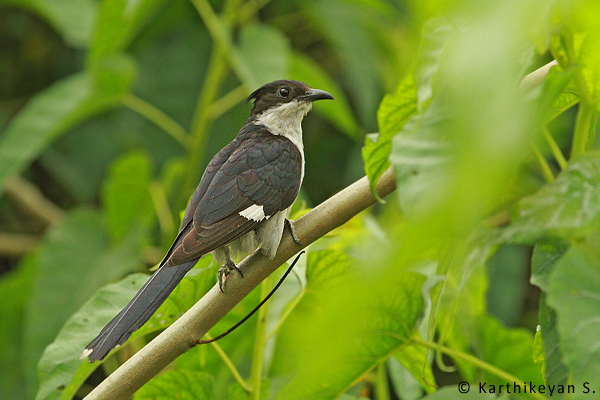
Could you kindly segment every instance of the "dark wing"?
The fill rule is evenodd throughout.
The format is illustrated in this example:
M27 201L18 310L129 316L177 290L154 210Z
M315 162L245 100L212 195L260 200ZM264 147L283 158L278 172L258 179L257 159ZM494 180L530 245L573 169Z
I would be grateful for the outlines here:
M232 154L239 147L239 140L236 138L217 153L209 163L203 174L199 184L194 192L186 209L179 232L175 240L161 262L161 265L167 261L176 248L180 246L184 237L192 228L192 219L200 201L203 198L215 175Z
M243 235L255 229L261 222L292 205L298 193L301 182L302 155L288 138L271 134L261 128L238 140L237 147L213 175L203 194L198 200L198 204L193 216L193 225L182 230L183 239L170 255L169 264L176 265L189 261L232 242ZM251 219L240 214L252 207L261 207L262 215L257 214Z

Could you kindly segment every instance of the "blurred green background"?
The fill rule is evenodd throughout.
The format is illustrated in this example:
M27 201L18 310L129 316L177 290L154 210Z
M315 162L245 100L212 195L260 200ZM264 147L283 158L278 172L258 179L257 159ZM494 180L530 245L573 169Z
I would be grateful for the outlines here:
M252 107L244 99L260 85L276 79L297 79L334 94L336 101L316 104L303 123L307 174L295 209L298 215L367 174L374 183L386 167L393 165L399 192L311 247L298 282L274 298L267 337L258 322L249 322L237 339L224 339L222 346L239 370L253 382L252 390L233 379L229 367L211 347L194 349L136 395L136 399L165 398L175 390L196 398L337 398L418 399L436 390L424 380L444 386L466 381L504 382L502 371L524 381L552 384L583 381L583 355L595 347L570 330L566 315L594 319L560 306L574 287L561 285L561 273L574 264L591 274L583 282L599 276L593 248L600 225L595 137L600 81L598 6L593 1L363 0L69 0L0 0L0 321L0 399L81 398L131 354L186 309L214 283L215 270L209 259L177 291L195 295L166 306L167 321L152 320L124 349L96 369L76 359L81 350L106 321L81 328L83 316L123 306L145 278L130 273L149 271L162 257L178 230L180 215L210 158L236 135ZM544 84L526 92L518 87L523 76L556 58L559 62ZM354 344L362 328L343 328L360 320L370 329L394 332L386 338ZM214 330L225 329L259 301L260 288ZM265 365L256 378L253 348L266 343ZM455 398L455 388L435 392L430 398ZM343 357L370 359L338 368ZM436 352L434 340L460 353ZM564 357L557 348L575 342ZM536 336L536 354L533 336L539 324L546 333ZM577 255L592 253L584 263ZM587 370L600 370L596 361Z

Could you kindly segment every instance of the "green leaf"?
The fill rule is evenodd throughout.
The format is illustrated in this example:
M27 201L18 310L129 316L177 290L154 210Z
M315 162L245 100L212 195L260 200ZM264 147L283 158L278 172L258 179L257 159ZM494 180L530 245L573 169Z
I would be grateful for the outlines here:
M157 376L152 379L136 392L133 398L135 400L154 400L172 398L174 397L179 400L209 400L213 399L212 390L214 380L212 376L204 372L191 371L185 370L173 370Z
M477 387L471 387L469 392L465 393L459 392L459 387L455 386L447 386L449 387L444 387L438 390L434 393L427 396L422 399L425 400L455 400L459 398L462 400L471 400L490 399L490 400L495 398L495 394L487 393L480 393ZM463 389L462 385L460 389Z
M108 176L104 184L103 197L109 233L113 241L120 241L133 227L142 226L146 228L154 218L152 201L149 190L150 180L150 160L146 154L139 152L131 152L116 160L110 168Z
M413 135L410 131L417 118L416 115L404 128L402 132L394 137L392 141L392 152L389 159L394 168L398 185L398 194L402 210L409 215L419 215L435 208L445 197L450 188L452 180L450 161L451 157L450 147L448 143L434 131L422 129L418 134ZM435 113L427 111L423 119L432 120Z
M420 378L415 378L412 373L407 370L395 357L390 357L387 362L390 381L398 398L405 400L415 400L420 399L423 395L423 391L420 383L419 382ZM434 389L432 386L431 388L432 392Z
M67 2L56 0L4 0L0 2L1 3L18 6L28 9L39 15L47 21L58 31L59 31L67 43L78 48L83 48L87 47L91 34L91 29L96 13L96 3L92 0L71 0Z
M427 358L429 353L425 347L413 344L405 347L393 356L412 376L415 381L426 393L430 393L434 391L434 387L430 385L435 385L435 378L431 366Z
M543 378L539 366L536 365L533 359L533 335L525 329L519 328L505 328L500 322L493 318L488 316L482 316L477 322L479 333L479 337L475 345L476 353L485 361L517 377L526 382L533 382L533 384L543 384ZM482 380L492 384L499 385L506 384L505 380L501 379L496 376L484 371Z
M243 26L240 33L239 55L244 68L240 73L242 79L248 88L257 88L267 83L287 76L289 67L290 53L290 45L288 40L279 30L263 24L254 24Z
M146 274L133 274L121 281L107 286L101 289L76 312L67 321L52 344L47 347L38 365L38 369L40 380L40 388L35 400L58 399L70 399L77 391L80 386L100 363L91 364L80 359L83 350L90 340L97 335L100 330L135 294L148 278Z
M547 292L548 290L548 282L554 265L563 255L566 250L564 246L557 246L546 244L540 244L535 247L531 263L531 283L539 287L542 291Z
M23 357L24 350L22 335L24 323L24 312L26 307L32 281L35 275L35 270L37 262L37 252L32 252L25 256L15 269L4 274L0 278L0 298L5 300L0 303L0 344L0 383L0 392L6 399L21 400L26 399L26 391L22 389L26 387L25 369L31 366L25 364Z
M569 380L569 371L563 361L563 351L561 345L561 341L557 326L557 319L556 312L547 305L547 294L544 293L540 301L539 312L539 320L541 336L543 342L544 370L544 376L545 380L548 385L567 385Z
M302 81L312 87L328 91L335 97L335 101L323 102L319 102L318 106L313 108L315 112L323 116L349 137L356 140L360 138L361 130L344 92L322 67L310 58L301 53L294 52L291 56L290 73L291 79Z
M548 108L546 104L547 114L546 121L551 121L579 102L579 96L576 87L572 78L578 70L577 68L572 68L566 71L560 71L554 66L544 80L541 98L545 97L553 102ZM555 90L560 90L557 96Z
M105 0L100 3L97 14L90 46L90 50L87 55L87 61L89 66L93 66L105 58L110 57L114 54L120 53L127 48L139 30L152 14L157 13L166 2L166 0L143 0L132 2L125 0Z
M549 289L547 299L549 305L557 312L557 325L564 362L568 367L571 373L572 380L576 388L582 388L583 382L589 382L590 389L600 392L600 382L596 379L600 374L600 343L598 335L600 328L600 321L598 317L600 313L600 237L592 236L586 243L574 246L556 264L550 278ZM580 390L573 395L572 399L587 398Z
M45 348L55 337L65 322L98 288L132 270L139 264L137 250L139 246L134 235L113 248L109 248L107 238L104 232L104 221L100 215L87 209L77 209L69 213L68 217L49 231L39 249L37 272L33 281L25 316L24 342L25 346L24 358L27 365L34 366ZM35 390L35 371L31 370L28 376L28 386Z
M545 378L545 358L543 341L541 329L538 329L535 334L534 340L533 351L533 361L537 364L541 364L541 371Z
M38 366L41 384L36 400L61 398L59 392L64 392L62 399L69 399L101 363L90 364L79 359L84 348L113 317L133 298L149 277L145 274L132 274L118 283L107 285L95 293L76 313L71 316L51 345L47 347ZM212 264L212 257L203 257L194 269L187 274L155 314L142 327L132 334L131 338L119 349L124 348L127 343L145 335L168 327L215 284L215 271L209 268Z
M521 200L513 210L511 217L513 224L506 230L516 242L534 243L540 240L550 241L554 243L563 240L569 241L585 237L594 232L600 230L600 193L597 189L600 185L600 152L589 152L572 161L569 165L554 182L543 187L535 194Z
M358 270L345 254L330 250L309 253L306 292L283 325L279 333L273 363L273 373L287 381L296 374L294 379L278 394L287 399L313 398L317 399L336 398L345 392L358 378L395 352L407 345L416 330L416 321L422 315L424 307L421 287L425 279L422 275L410 272L400 272L391 277L387 273L383 279L365 276L364 271ZM378 290L372 290L375 284Z
M413 73L408 73L398 87L395 93L390 95L385 96L380 105L377 113L379 129L379 133L376 137L371 135L367 135L362 153L366 173L370 182L372 193L381 201L375 190L376 184L380 177L390 164L388 159L391 151L392 143L392 138L399 133L402 128L410 118L417 113L417 103L416 90Z
M129 68L114 71L112 63L104 66L99 66L96 72L96 76L101 76L106 73L119 83L108 83L119 87L121 91L111 90L107 91L104 87L99 86L89 74L84 72L66 78L54 84L34 97L26 106L11 122L0 138L0 188L7 177L21 172L35 159L55 140L69 129L93 115L117 106L121 96L132 81L132 72Z
M478 321L488 315L486 301L489 282L486 275L487 270L485 263L494 252L499 242L500 232L496 230L480 229L472 234L467 241L454 243L445 247L443 257L437 269L437 274L446 277L441 288L437 287L431 290L432 307L429 322L428 336L431 340L437 330L440 343L446 343L453 349L466 352L472 351L473 344L479 340L479 328ZM455 360L465 380L472 381L474 377L475 371L473 366L459 360Z

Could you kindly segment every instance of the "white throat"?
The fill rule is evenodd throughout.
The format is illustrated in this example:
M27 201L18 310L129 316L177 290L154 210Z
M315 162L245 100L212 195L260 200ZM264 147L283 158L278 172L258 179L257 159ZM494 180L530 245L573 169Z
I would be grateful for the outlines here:
M305 115L312 109L312 102L299 102L295 100L267 110L257 116L256 123L267 127L272 134L284 136L290 140L299 150L304 161L301 123Z

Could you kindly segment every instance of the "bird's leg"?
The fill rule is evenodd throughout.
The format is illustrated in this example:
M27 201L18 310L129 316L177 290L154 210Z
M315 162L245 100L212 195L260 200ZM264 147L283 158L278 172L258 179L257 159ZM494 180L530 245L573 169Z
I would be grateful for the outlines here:
M300 240L297 235L292 220L291 220L287 218L285 219L285 223L289 229L292 237L293 239L298 245L303 246L305 245L300 241Z
M224 293L223 286L224 281L229 274L232 269L238 272L243 279L243 274L241 270L237 266L233 260L231 259L229 250L226 246L223 250L225 251L225 255L227 260L220 268L218 274L218 278L219 288L222 293Z

